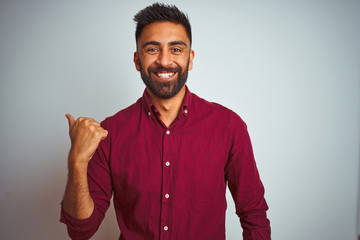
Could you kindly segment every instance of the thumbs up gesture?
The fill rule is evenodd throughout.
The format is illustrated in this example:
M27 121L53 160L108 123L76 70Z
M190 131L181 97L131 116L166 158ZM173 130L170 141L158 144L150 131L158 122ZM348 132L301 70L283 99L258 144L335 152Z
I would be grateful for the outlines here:
M65 114L68 120L69 126L69 134L71 141L71 147L69 155L69 163L78 164L83 164L87 165L91 159L95 152L101 140L105 139L108 135L108 131L102 128L98 122L93 119L89 118L80 117L75 121L74 117L70 114Z

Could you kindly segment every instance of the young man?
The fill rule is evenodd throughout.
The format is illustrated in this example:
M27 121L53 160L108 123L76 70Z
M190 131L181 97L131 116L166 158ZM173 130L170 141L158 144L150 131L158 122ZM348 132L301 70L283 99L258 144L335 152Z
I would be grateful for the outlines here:
M267 206L264 196L264 189L257 170L250 141L245 124L238 115L222 106L202 99L189 91L185 84L189 71L193 66L194 52L191 48L191 29L187 16L175 7L161 4L154 4L139 12L134 19L137 23L136 36L137 50L134 55L134 62L146 86L143 96L133 105L104 120L101 124L92 119L84 118L75 119L67 113L70 129L71 147L68 160L69 168L68 180L62 205L61 221L67 224L69 236L73 239L89 239L97 230L108 208L113 192L115 210L121 233L119 239L177 239L182 240L225 239L226 184L228 184L236 205L236 212L240 218L244 239L270 239L270 224L266 216Z

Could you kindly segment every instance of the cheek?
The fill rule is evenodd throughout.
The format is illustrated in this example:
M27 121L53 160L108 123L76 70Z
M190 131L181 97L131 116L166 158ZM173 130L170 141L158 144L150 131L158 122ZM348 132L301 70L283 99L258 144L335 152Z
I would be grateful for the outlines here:
M142 58L141 61L142 68L146 70L151 66L154 67L152 66L156 66L155 59L154 59L150 57L145 57L147 58Z

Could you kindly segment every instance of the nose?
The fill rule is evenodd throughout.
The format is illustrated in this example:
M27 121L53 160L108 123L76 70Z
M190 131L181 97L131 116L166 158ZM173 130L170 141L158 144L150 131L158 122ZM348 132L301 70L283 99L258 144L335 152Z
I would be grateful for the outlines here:
M161 51L159 55L158 56L157 62L158 64L163 66L166 67L170 65L171 63L171 55L166 51Z

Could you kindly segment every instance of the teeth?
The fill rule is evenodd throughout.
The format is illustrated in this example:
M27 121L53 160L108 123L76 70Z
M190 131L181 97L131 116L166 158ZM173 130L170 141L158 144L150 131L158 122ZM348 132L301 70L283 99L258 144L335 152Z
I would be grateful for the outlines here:
M157 73L157 76L161 78L169 78L175 74L173 73Z

